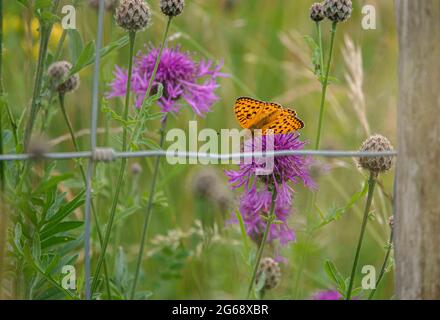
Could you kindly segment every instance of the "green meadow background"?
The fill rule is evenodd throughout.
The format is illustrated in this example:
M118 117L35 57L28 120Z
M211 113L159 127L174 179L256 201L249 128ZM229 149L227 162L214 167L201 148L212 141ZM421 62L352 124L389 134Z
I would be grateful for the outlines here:
M206 118L198 119L187 106L169 121L169 128L188 129L188 121L197 119L199 128L238 128L233 111L234 100L240 96L250 96L279 103L296 110L306 125L301 134L302 139L309 140L312 149L317 129L321 86L312 71L310 37L316 37L315 24L308 18L312 0L186 0L185 12L173 21L168 46L178 45L200 57L224 62L223 70L229 77L221 79L218 94L220 98ZM163 159L139 288L151 299L244 299L251 276L248 247L252 253L256 248L252 242L244 240L237 225L227 223L236 207L240 189L227 194L230 199L226 208L195 194L192 187L195 175L207 166L195 165L169 165ZM321 148L335 150L357 150L367 137L355 108L353 93L346 78L348 69L343 50L345 40L350 38L362 56L362 73L355 74L355 79L362 80L359 94L365 99L365 116L372 133L384 134L395 144L395 134L397 71L397 42L393 0L354 1L354 13L349 21L339 25L336 37L332 74L335 78L329 88ZM366 181L366 174L358 169L354 159L318 159L313 174L319 186L317 193L317 208L312 213L312 223L319 223L321 214L336 219L309 235L306 231L306 203L311 192L299 186L295 187L294 211L288 224L296 231L297 241L284 247L268 246L264 256L283 256L287 262L281 263L282 281L279 287L266 293L266 299L308 299L317 291L335 288L324 269L326 260L333 261L345 277L349 276L357 243L365 198L348 205ZM15 1L4 1L4 83L7 98L15 116L19 118L31 100L38 45L35 18ZM108 251L108 269L127 285L134 270L143 219L145 199L150 185L152 160L130 159L117 217L116 225ZM373 265L379 273L389 235L388 218L391 214L391 200L394 171L380 178L382 187L377 189L373 205L373 217L369 223L357 273L357 287L361 278L361 266ZM81 72L81 87L66 97L66 106L77 131L90 127L92 65ZM95 200L103 230L107 220L119 163L98 164L94 184ZM152 26L137 36L137 50L146 50L145 45L159 45L166 21L159 8L159 0L149 2L154 13ZM94 39L97 27L97 12L89 7L87 1L77 1L77 28L85 43ZM115 64L127 67L128 45L103 58L101 70L101 95L108 91ZM68 133L60 113L53 110L46 136L53 141L52 151L73 151L70 140L58 139ZM99 145L119 149L118 124L101 112L98 126L104 130L99 136ZM62 186L74 196L83 185L75 161L59 161L55 167L58 172L71 172L76 175ZM374 5L377 15L377 30L362 30L362 5ZM124 32L116 26L110 13L106 13L104 44L124 36ZM393 295L393 273L390 267L376 295L380 299L391 299ZM236 168L232 165L211 165L227 188L223 170ZM59 25L54 28L49 50L53 53L62 31ZM158 124L152 122L145 129L154 141L158 136ZM102 102L120 113L123 100L114 99L107 101ZM324 47L329 47L330 22L323 23ZM136 161L143 167L142 175L134 177L129 167ZM68 61L74 49L67 40L61 56ZM96 263L99 245L93 228L93 263ZM80 140L82 150L89 150L89 136L84 134ZM83 258L81 253L76 264L81 275ZM82 207L75 214L79 220L85 211ZM82 251L78 247L72 254Z

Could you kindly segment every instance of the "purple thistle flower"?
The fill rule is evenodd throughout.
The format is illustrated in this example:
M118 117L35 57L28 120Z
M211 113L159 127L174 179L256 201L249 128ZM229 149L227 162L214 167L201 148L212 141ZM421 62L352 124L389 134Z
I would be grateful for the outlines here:
M291 212L293 195L294 191L293 186L301 182L307 187L314 190L316 186L310 176L309 170L312 163L312 158L300 156L283 156L274 158L274 166L273 171L270 175L262 176L256 174L258 169L264 169L266 165L261 159L256 158L251 161L242 163L237 171L231 170L225 172L233 189L243 187L244 191L240 200L239 210L243 218L247 232L250 237L258 242L265 230L266 222L262 219L262 215L269 214L272 202L272 189L276 188L276 196L274 212L277 219L280 223L272 224L268 236L268 241L272 241L278 238L282 246L295 239L295 235L292 229L288 228L287 221ZM261 151L302 150L306 143L299 140L298 134L273 135L273 149L266 147L266 136L258 137L247 140L244 145L245 150Z
M312 298L314 300L341 300L342 298L342 296L338 291L334 290L329 290L325 291L320 291L314 294Z
M190 53L181 51L179 46L172 48L164 48L153 85L151 92L154 94L157 90L159 82L163 85L163 95L158 102L163 112L178 112L183 105L178 100L183 99L191 107L198 116L203 116L210 111L213 104L219 99L214 92L219 86L216 79L227 75L220 73L221 64L215 65L211 60L202 60L198 62L194 61ZM155 65L156 59L159 53L159 48L150 48L147 54L139 53L133 67L132 84L132 90L136 96L136 107L141 107ZM111 84L111 91L107 94L107 98L121 97L125 96L128 74L128 72L116 66L114 73L115 77Z

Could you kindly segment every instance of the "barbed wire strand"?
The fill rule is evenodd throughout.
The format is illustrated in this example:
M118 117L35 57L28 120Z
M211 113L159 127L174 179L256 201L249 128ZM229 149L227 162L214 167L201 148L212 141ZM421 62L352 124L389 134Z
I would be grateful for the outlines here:
M100 53L102 45L104 12L104 0L99 0L98 21L98 26L95 53L95 61L93 79L91 121L91 129L90 140L91 154L95 155L96 151L97 141L98 104L99 94L100 58ZM90 238L91 222L90 216L91 206L91 193L94 165L94 156L90 156L89 159L86 181L86 191L85 214L84 256L85 270L85 296L86 300L91 300L91 288L90 284L91 278Z
M331 158L345 158L391 156L396 158L398 151L375 152L344 151L338 150L282 150L278 151L234 153L222 154L210 153L188 152L180 152L165 150L145 150L147 151L124 152L113 152L114 159L123 158L141 158L156 157L204 159L213 160L230 160L251 158L257 156L275 157L282 156L309 156ZM51 160L88 159L93 158L94 153L91 151L84 151L80 152L71 152L49 153L43 154L41 158ZM0 156L0 161L24 161L35 157L31 154L4 154Z

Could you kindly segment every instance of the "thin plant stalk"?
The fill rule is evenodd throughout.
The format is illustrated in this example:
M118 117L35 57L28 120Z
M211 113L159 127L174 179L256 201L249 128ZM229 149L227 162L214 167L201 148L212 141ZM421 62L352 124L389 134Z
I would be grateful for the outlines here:
M150 95L157 72L160 62L163 51L165 46L169 31L171 25L172 17L169 17L167 23L159 51L152 74L150 78L148 86L144 97L142 106L137 116L135 127L133 134L134 141L138 140L141 130L144 125L144 120L142 116L143 112L145 112L145 108L144 103Z
M317 31L318 43L320 54L320 69L321 75L323 74L324 70L324 53L323 48L322 31L321 24L320 22L316 22Z
M3 54L2 56L3 46L3 0L0 0L0 98L3 99L3 89L2 70ZM0 154L3 154L4 150L3 149L3 130L2 126L3 114L3 102L0 101L1 106L0 107ZM4 192L5 182L5 178L4 163L0 161L0 192ZM1 273L0 276L1 278ZM0 288L1 291L1 286ZM1 285L1 281L0 284Z
M375 289L372 290L368 298L368 300L369 300L373 299L378 287L382 280L385 274L386 268L388 264L389 258L391 254L392 247L392 243L394 231L392 227L390 234L390 236L387 249L382 266L377 280L375 285Z
M324 66L324 51L323 44L321 23L317 20L316 25L319 51L320 65L320 80L322 88L322 92L319 123L318 127L316 143L315 144L315 150L318 150L320 146L320 141L322 121L321 117L323 117L324 111L324 107L329 73L331 62L332 52L332 48L331 50L328 63L326 69ZM299 265L295 280L294 289L295 297L298 297L300 280L304 269L308 246L313 232L307 229L307 234L306 238L305 243L301 250L301 255L299 261ZM306 216L307 220L307 227L311 226L310 225L310 214L313 207L316 201L316 193L313 193L308 197L307 204ZM333 46L334 41L333 37L335 32L332 32L332 40L331 49ZM325 74L325 78L321 77Z
M275 220L274 209L275 211L276 199L277 195L276 188L274 188L272 195L272 202L269 214L267 218L265 231L264 232L262 240L261 240L257 254L256 260L254 266L252 275L251 282L250 282L247 294L247 299L249 299L254 285L262 256L265 245L266 244L272 222Z
M370 172L370 176L368 182L368 191L367 200L364 213L363 218L361 229L355 255L348 288L346 298L346 300L350 300L351 297L356 270L359 259L360 253L367 224L368 220L373 197L377 174L373 172Z
M26 125L24 136L24 144L25 148L27 147L35 122L39 109L40 105L39 100L41 92L43 85L43 75L48 49L48 45L53 25L53 23L43 24L40 20L40 31L41 29L37 69L36 73L30 110L28 121ZM53 6L53 11L54 13L59 4L60 0L55 0Z
M136 266L133 284L130 299L133 300L135 295L141 265L142 261L145 243L146 238L148 231L148 227L150 224L152 210L158 174L159 171L160 157L156 157L154 165L153 174L150 190L148 202L143 226L141 239ZM162 121L160 137L160 149L162 149L164 144L165 138L165 130L167 118L166 119L166 115Z
M79 145L76 138L71 121L66 111L64 101L64 94L59 94L59 98L60 106L64 119L68 128L75 151L78 152L80 151ZM96 210L93 202L91 202L91 206L92 212L96 226L99 240L101 247L103 243L103 238L101 229ZM110 300L111 297L110 285L106 262L104 261L103 265L105 282L108 296ZM80 170L81 175L85 184L87 183L86 175L84 167L80 161L78 163Z
M323 121L325 110L325 106L326 96L328 84L328 80L331 66L333 51L335 36L337 28L337 22L332 22L331 36L330 49L327 64L325 70L325 75L321 82L322 82L322 91L320 109L319 120L318 124L317 135L315 145L315 149L318 150L320 146L322 131ZM322 44L321 47L322 49Z
M106 230L103 243L101 248L101 252L96 269L91 290L92 294L96 289L100 273L105 257L108 244L110 238L111 232L115 217L116 210L119 198L121 187L123 183L124 175L126 168L127 159L122 157L118 178L116 185L115 195L114 195L110 213L109 221ZM132 72L133 68L134 48L136 36L136 32L129 32L130 44L130 48L128 72L124 111L123 118L126 122L128 120L130 100ZM128 134L126 126L123 127L122 144L122 152L127 151L128 140L127 137Z

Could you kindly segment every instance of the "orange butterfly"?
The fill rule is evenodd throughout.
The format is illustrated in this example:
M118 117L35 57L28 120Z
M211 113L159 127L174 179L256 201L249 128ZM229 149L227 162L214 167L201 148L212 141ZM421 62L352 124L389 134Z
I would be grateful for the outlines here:
M268 129L273 130L273 134L285 134L302 129L304 126L304 122L296 117L296 112L290 109L287 109L276 103L266 102L247 97L241 97L236 100L235 107L235 114L238 121L243 128L252 130L257 129L261 129L264 135Z

